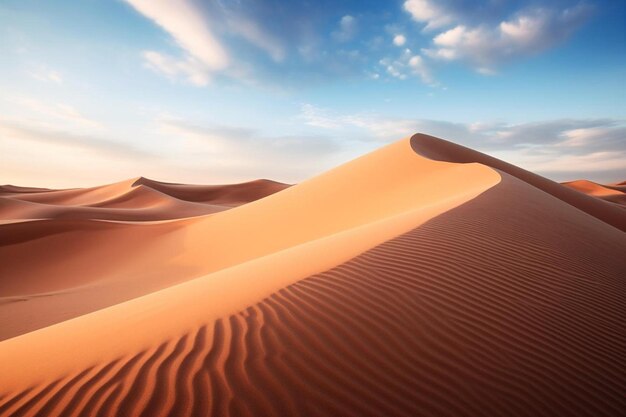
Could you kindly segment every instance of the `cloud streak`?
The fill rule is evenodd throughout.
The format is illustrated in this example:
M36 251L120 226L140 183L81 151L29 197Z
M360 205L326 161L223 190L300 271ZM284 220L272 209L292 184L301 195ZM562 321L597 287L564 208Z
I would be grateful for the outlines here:
M193 57L206 66L208 70L222 70L229 64L229 58L225 49L215 36L203 16L202 10L189 0L125 0L139 12L151 20L170 34L180 47Z
M193 165L196 169L219 168L220 175L254 178L259 176L272 177L290 181L299 180L327 166L330 160L340 147L337 141L326 135L290 135L268 136L255 129L228 126L196 124L183 120L163 119L158 121L160 134L174 140L183 140L182 152L186 163Z
M175 57L154 51L146 51L142 53L146 67L151 69L172 79L182 76L190 83L197 86L205 86L209 84L212 73L223 70L229 65L230 59L226 49L214 34L200 8L193 2L189 0L125 0L140 13L151 20L172 36L178 46L184 50L183 56Z
M0 119L0 136L8 143L12 141L26 141L37 142L48 145L63 147L68 147L74 149L81 149L98 155L103 154L118 158L133 159L138 159L151 158L155 156L152 152L148 152L140 149L129 143L117 141L106 137L89 134L81 134L59 129L46 129L38 128L22 122Z
M9 98L8 101L39 115L39 119L46 119L51 120L57 123L61 122L66 125L79 128L97 128L101 127L100 123L86 116L72 106L67 104L40 100L30 97L19 96Z

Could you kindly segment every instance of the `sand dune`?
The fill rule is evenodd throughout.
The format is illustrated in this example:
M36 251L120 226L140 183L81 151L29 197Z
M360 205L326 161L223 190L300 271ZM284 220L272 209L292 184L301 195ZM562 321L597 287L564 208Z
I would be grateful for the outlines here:
M13 185L7 184L5 185L0 185L0 195L5 194L31 193L52 191L53 190L46 188L17 186Z
M33 219L94 219L128 221L151 221L194 217L218 212L265 197L288 187L288 185L267 180L259 180L245 183L213 186L175 184L159 182L141 177L104 186L85 189L54 190L20 187L5 185L0 188L0 220L10 221Z
M11 323L0 329L0 338L10 337L74 317L254 259L361 227L372 230L362 232L357 241L345 243L334 252L306 261L311 273L320 272L363 251L411 229L429 218L470 199L499 181L499 175L490 169L479 165L461 165L431 161L414 153L406 139L271 196L214 215L162 222L125 223L47 220L5 225L4 244L0 248L0 258L20 260L36 258L39 262L12 262L3 266L3 276L13 278L0 280L0 290L10 302L0 304L0 319ZM457 181L459 175L468 179L463 184Z
M576 180L578 181L565 182L563 185L583 193L589 195L614 203L618 204L622 206L626 206L626 186L620 184L606 185L598 184L594 182L586 180Z
M288 184L262 179L239 184L219 185L196 185L180 184L160 182L141 177L135 181L135 185L142 185L146 186L175 198L186 201L234 206L254 201L287 188Z
M151 416L306 415L387 416L618 415L626 407L623 353L626 349L624 290L626 240L623 209L465 148L432 137L415 135L272 196L208 216L144 223L56 219L0 225L1 293L0 322L10 324L0 344L0 415L132 415ZM224 195L239 195L239 191L211 194L216 205ZM149 184L140 184L175 198L181 198Z

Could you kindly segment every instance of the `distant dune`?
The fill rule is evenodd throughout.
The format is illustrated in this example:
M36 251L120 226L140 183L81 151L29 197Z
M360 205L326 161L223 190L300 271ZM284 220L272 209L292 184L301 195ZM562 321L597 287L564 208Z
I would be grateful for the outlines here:
M624 183L605 186L586 181L559 184L473 150L434 137L417 134L293 186L266 180L215 186L172 184L141 178L89 189L55 190L6 186L0 188L0 416L480 416L617 416L626 409L626 301L626 220Z
M221 211L262 198L288 187L289 185L267 180L259 180L245 183L228 185L190 185L166 183L152 180L141 177L114 184L85 189L52 190L40 188L21 187L10 185L0 186L0 222L33 219L93 219L127 221L145 221L164 220L199 216Z
M626 185L622 183L604 185L595 183L587 180L576 180L578 181L565 182L563 185L583 193L626 207Z

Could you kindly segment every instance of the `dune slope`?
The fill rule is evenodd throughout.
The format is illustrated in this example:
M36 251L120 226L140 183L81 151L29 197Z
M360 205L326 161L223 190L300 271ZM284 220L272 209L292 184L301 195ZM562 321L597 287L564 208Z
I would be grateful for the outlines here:
M370 166L380 153L346 169L334 171L293 193L322 192L328 184L358 184L388 201L376 200L351 219L340 211L353 208L346 197L332 227L316 231L308 226L272 242L264 254L258 242L244 248L249 257L194 279L0 342L0 415L40 415L239 416L246 415L355 416L545 416L563 415L614 416L626 407L623 353L626 348L624 292L626 237L618 228L515 176L476 164L428 163L418 157L405 160L422 166L410 181L431 183L432 188L405 185L393 193L382 193L395 184L371 184L369 174L392 170ZM257 212L264 221L275 218L263 210L294 202L288 193L280 193L261 201L188 224L199 232L223 216ZM439 158L465 160L464 150L441 141L436 150ZM462 198L452 198L463 190L452 185L472 181L476 189ZM410 142L402 141L389 155L402 156ZM399 181L408 171L399 170L385 178ZM449 191L432 198L436 186L446 186ZM319 221L333 221L330 208ZM249 220L252 231L267 230ZM443 170L437 174L424 168L424 164ZM327 193L340 197L343 186ZM358 194L362 206L366 196Z

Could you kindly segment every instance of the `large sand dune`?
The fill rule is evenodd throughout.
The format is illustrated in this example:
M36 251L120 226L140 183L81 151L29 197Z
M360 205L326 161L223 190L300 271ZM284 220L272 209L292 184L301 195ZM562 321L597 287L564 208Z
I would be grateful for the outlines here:
M58 214L41 217L19 216L28 206L11 206L5 212L0 239L0 415L256 416L285 415L355 416L486 415L619 415L626 407L625 393L626 310L625 211L614 203L576 191L481 154L433 137L414 135L293 187L267 182L212 192L210 187L174 185L142 179L93 189L58 191L4 187L1 195L14 202L53 205ZM114 221L82 214L62 215L64 206L68 212L80 207L136 210L146 216ZM171 215L154 222L149 208L168 199L224 209L186 215L183 206L167 208Z

